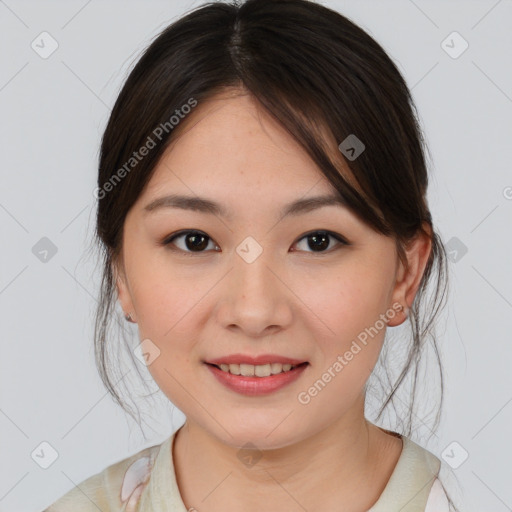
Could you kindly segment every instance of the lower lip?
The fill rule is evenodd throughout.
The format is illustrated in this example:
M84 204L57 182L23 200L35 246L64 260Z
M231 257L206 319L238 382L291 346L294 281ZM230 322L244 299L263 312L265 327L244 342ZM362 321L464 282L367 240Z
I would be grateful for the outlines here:
M266 377L250 377L239 375L239 376L223 371L215 366L206 364L208 368L219 381L228 388L236 392L244 395L253 396L268 394L278 390L298 379L299 377L309 364L302 364L289 371Z

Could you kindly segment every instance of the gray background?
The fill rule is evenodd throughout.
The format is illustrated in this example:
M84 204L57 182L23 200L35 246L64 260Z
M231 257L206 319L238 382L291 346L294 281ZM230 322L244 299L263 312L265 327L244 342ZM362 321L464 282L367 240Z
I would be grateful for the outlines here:
M94 224L96 165L101 134L121 84L138 54L163 27L200 1L89 1L45 2L0 0L0 65L1 152L0 223L2 231L0 283L1 344L0 449L2 463L0 483L0 511L39 511L84 479L132 453L161 441L182 424L183 415L162 400L162 408L149 410L147 440L105 392L93 364L92 321L99 274L94 258L87 253ZM453 472L465 496L464 510L512 511L510 426L512 422L511 329L512 288L511 257L512 182L511 161L512 122L512 1L490 1L327 1L321 2L345 14L376 38L399 66L412 89L433 158L429 201L435 222L451 253L452 290L439 337L446 377L446 400L441 427L425 446L444 460L461 460L465 449L469 457ZM30 455L46 441L58 452L58 458L47 470L40 467ZM58 49L45 60L30 45L45 30L58 42ZM43 263L32 250L46 236L58 250ZM455 37L443 42L455 30L470 44L465 52L454 58L464 43Z

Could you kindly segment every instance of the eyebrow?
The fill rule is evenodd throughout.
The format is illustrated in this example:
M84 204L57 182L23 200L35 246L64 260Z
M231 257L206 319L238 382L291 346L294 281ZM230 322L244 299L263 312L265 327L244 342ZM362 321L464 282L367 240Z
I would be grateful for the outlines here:
M155 199L144 207L144 213L148 213L165 208L175 208L184 210L188 210L211 214L223 217L229 220L233 218L232 214L220 204L212 200L196 196L178 195L174 194ZM333 206L346 207L347 204L344 198L338 195L328 195L316 196L297 200L285 206L281 211L281 218L288 216L296 216L302 214L327 206Z

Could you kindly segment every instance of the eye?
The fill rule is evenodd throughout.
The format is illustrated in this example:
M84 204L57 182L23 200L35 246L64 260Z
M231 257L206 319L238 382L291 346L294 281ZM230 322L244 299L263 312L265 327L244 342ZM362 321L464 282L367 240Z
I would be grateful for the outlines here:
M209 240L213 244L215 248L219 249L218 247L209 236L202 232L197 230L185 230L172 235L163 240L162 245L168 246L175 245L178 249L170 248L176 250L186 253L203 253L208 247ZM299 243L303 240L307 240L308 247L312 248L312 252L330 252L325 249L332 249L331 239L337 240L338 245L351 245L341 235L328 231L322 230L318 230L308 233L301 237L295 245ZM181 247L175 241L182 239Z
M307 246L312 248L312 252L331 252L324 249L328 249L330 245L330 239L334 239L339 243L336 245L350 245L341 235L327 231L323 230L317 230L309 233L303 236L297 243L300 243L301 240L307 240Z
M165 239L162 244L166 246L174 244L178 246L178 250L187 253L198 253L205 252L203 249L207 248L209 239L213 243L210 237L201 231L193 230L187 230L176 233ZM183 238L184 243L180 248L175 242L175 241Z

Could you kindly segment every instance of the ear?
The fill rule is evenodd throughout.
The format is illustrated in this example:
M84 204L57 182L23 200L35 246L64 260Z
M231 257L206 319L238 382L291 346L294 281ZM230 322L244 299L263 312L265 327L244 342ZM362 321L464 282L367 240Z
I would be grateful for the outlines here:
M130 291L128 286L123 264L122 262L116 261L111 266L113 278L116 285L117 294L119 302L123 310L125 315L130 314L132 321L136 323L136 318L133 304Z
M407 245L405 251L408 264L408 269L399 259L396 281L392 296L392 304L400 303L405 309L388 321L388 326L397 326L404 322L407 317L407 313L413 302L419 287L431 252L432 244L431 237L432 231L431 227L428 223L424 223L424 228L427 233L419 232Z

